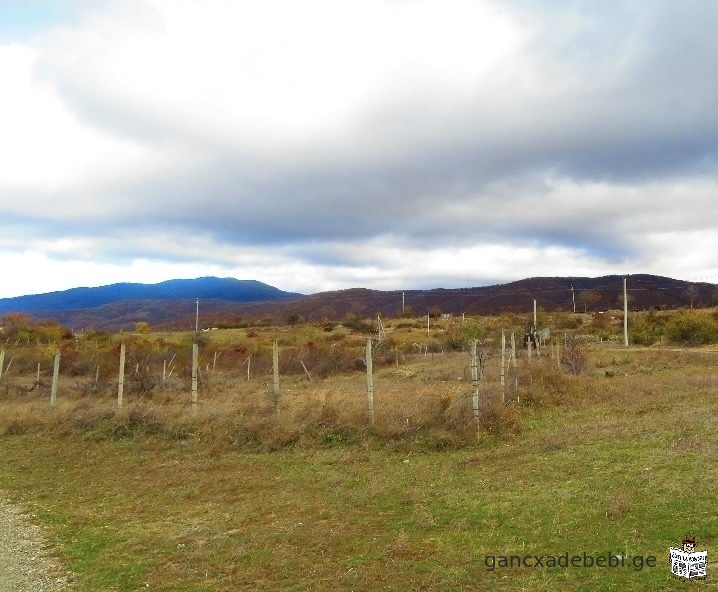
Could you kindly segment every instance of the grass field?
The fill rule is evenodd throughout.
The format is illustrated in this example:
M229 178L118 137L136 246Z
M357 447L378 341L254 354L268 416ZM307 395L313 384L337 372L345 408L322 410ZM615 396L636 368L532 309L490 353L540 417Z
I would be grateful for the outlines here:
M465 354L414 356L379 368L375 376L377 427L368 427L362 372L340 373L310 382L299 374L283 381L278 415L264 383L240 383L240 374L208 376L197 416L190 414L186 392L168 391L128 399L123 409L115 410L111 396L94 397L78 391L60 398L54 410L40 394L18 397L8 390L0 402L0 487L8 497L29 507L50 530L60 555L75 573L79 591L392 590L617 590L718 589L718 576L710 563L718 542L718 355L698 349L681 351L601 345L588 348L588 369L576 377L557 372L551 359L520 361L517 391L508 390L508 404L496 407L498 371L490 359L482 387L484 423L479 441L472 427ZM699 550L708 549L708 580L690 582L673 579L668 566L668 552L687 534L695 534ZM535 557L563 556L580 566L534 567ZM501 556L520 556L525 566L503 567ZM595 565L610 555L617 567Z

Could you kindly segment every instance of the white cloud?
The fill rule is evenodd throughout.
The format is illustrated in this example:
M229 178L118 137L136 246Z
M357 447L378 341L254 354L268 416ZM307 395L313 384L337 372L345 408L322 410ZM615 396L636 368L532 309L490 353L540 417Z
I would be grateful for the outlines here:
M36 34L0 47L0 163L0 254L19 279L24 266L44 271L30 281L51 291L59 285L208 275L234 275L304 292L355 285L394 288L469 285L536 275L590 275L647 272L683 277L712 271L716 261L702 245L713 245L718 158L714 34L718 11L662 1L646 6L588 3L404 0L332 1L118 0L108 3L81 2L54 27L43 21Z

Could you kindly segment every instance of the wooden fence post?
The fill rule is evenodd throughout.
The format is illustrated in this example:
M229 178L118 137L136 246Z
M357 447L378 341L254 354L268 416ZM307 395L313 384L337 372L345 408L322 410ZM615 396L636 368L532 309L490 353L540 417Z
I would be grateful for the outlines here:
M3 348L1 351L0 349L0 379L2 378L4 365L5 351Z
M279 357L278 342L275 338L273 342L273 394L276 414L279 414L280 383L279 382Z
M194 342L192 349L192 377L191 390L192 388L191 396L192 412L197 413L198 395L198 344Z
M527 358L529 363L531 362L532 354L532 344L531 337L530 335L527 341Z
M561 364L560 347L560 343L558 339L556 339L556 348L557 368L560 372L561 370Z
M477 340L471 340L470 357L471 376L473 391L473 398L472 403L474 420L476 425L477 435L477 439L480 434L479 395L479 376L477 358Z
M374 394L373 375L372 352L372 345L371 338L367 338L365 350L367 392L367 401L370 424L373 428L375 424L374 405Z
M313 380L310 374L303 361L301 360L300 359L300 363L306 375L310 382L313 382Z
M121 408L123 404L124 382L125 365L125 361L126 347L124 342L122 342L120 348L119 376L118 381L117 408Z
M500 372L501 394L501 399L502 403L505 403L505 358L506 344L505 333L502 329L501 334L501 367Z
M50 406L54 407L56 403L59 374L59 371L61 354L60 350L57 350L54 360L53 378L52 383L51 389Z
M514 380L514 391L518 391L518 376L516 371L517 367L516 351L516 347L515 334L513 330L511 333L511 345L512 367L512 372Z

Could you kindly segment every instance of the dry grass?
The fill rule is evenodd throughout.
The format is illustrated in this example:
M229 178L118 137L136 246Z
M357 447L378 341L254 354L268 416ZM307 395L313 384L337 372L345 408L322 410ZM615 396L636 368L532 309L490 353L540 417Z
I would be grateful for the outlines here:
M715 549L718 522L712 510L718 479L717 355L647 349L628 351L609 346L588 346L586 371L574 377L559 371L554 358L520 359L517 371L508 370L502 397L497 357L489 357L481 389L481 440L476 441L467 354L406 355L378 367L375 377L376 426L369 426L363 371L331 373L308 380L303 371L282 377L278 413L268 371L246 378L246 367L225 360L212 369L212 346L206 344L198 413L192 415L186 370L145 392L128 392L123 409L116 409L112 381L95 390L74 385L94 380L91 376L62 376L57 408L48 407L48 385L29 391L34 379L10 374L0 382L0 479L9 495L25 502L51 527L84 592L153 589L179 592L261 590L658 590L675 585L665 567L667 549L688 532L697 534L702 548ZM564 552L650 554L659 558L660 570L486 570L486 555Z
M400 353L400 345L383 347L375 359L375 426L369 425L362 349L347 341L336 347L305 340L307 335L290 335L286 341L304 344L283 346L280 358L280 397L276 402L272 390L270 343L258 334L254 349L243 341L231 341L226 335L217 343L203 345L200 358L199 403L197 414L189 413L189 362L184 335L171 342L169 335L129 342L124 387L123 409L116 409L117 380L112 378L106 356L94 351L87 362L80 348L73 351L60 383L57 408L46 408L49 384L45 375L37 386L31 376L6 376L0 384L0 397L6 404L0 408L0 433L50 432L96 439L115 439L141 435L179 439L197 438L241 450L275 450L283 448L359 443L370 438L395 448L442 449L472 445L478 436L471 407L471 390L468 354ZM503 406L497 369L488 362L480 389L481 406L479 434L496 437L515 436L521 430L521 420L515 406ZM523 374L509 375L511 387L504 390L503 399L521 405L543 404L556 398L556 373L548 369L548 364L537 360ZM73 371L81 366L90 372L82 376Z

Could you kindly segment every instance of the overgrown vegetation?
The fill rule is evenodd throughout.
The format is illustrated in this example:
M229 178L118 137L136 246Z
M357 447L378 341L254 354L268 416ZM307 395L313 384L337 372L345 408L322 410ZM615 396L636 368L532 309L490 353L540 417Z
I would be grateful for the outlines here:
M695 311L680 311L670 317L666 323L666 335L673 341L694 345L699 345L718 342L718 322L714 315L709 315L703 312Z
M588 350L587 371L576 377L554 369L552 358L521 364L516 375L520 387L501 405L494 358L488 366L482 442L457 440L457 430L472 413L465 388L446 358L420 356L398 369L386 367L377 374L385 402L373 431L366 423L361 390L350 390L341 376L323 382L285 385L293 392L277 417L268 399L231 397L205 401L196 417L174 399L182 393L138 400L117 411L109 401L67 396L51 412L44 397L3 398L0 476L6 496L23 503L52 530L61 554L76 574L79 592L153 590L225 592L240 590L541 590L655 590L675 587L667 567L668 546L677 546L686 532L696 535L701 548L715 548L718 523L711 506L718 444L715 373L718 360L711 354L664 351L622 352L606 345ZM503 555L565 553L597 555L612 553L626 556L627 568L488 569L487 557ZM657 557L657 567L636 569L630 563L634 556ZM691 487L685 488L685 472L691 473Z
M31 324L29 340L5 337L5 371L0 379L0 483L8 496L27 505L54 532L62 556L77 574L79 592L157 590L184 592L246 590L613 590L659 590L674 586L667 569L667 551L687 533L696 534L701 548L715 548L718 522L712 510L718 448L716 354L701 350L670 351L656 345L703 344L717 320L706 311L631 314L632 348L617 346L621 317L611 314L596 327L589 316L544 314L561 345L561 359L547 345L529 361L521 339L526 316L436 320L429 335L420 320L386 320L387 336L375 352L375 426L368 424L363 349L367 336L378 340L375 324L364 331L343 323L221 330L201 334L198 410L193 414L189 398L192 334L152 333L110 335L89 332L72 336L60 330L49 344ZM486 569L486 556L516 553L548 554L566 551L598 555L607 552L659 557L654 569ZM477 339L482 363L479 430L474 423L468 346ZM116 408L118 347L123 339L127 350L124 407ZM48 406L52 358L59 347L63 356L57 407ZM516 331L517 364L507 354L501 386L500 331ZM271 353L273 339L280 341L280 398L277 406L272 394ZM665 329L651 347L636 347L633 335L657 335L656 328ZM597 328L614 339L600 342Z

